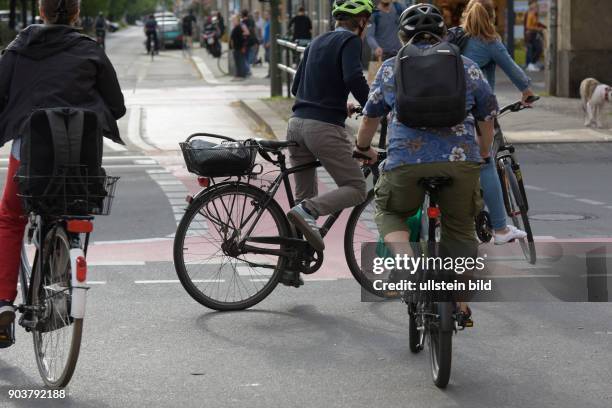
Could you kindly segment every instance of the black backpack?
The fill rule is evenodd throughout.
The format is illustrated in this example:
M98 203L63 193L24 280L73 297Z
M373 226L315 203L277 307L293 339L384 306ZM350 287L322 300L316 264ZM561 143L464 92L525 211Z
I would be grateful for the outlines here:
M410 42L401 49L396 58L395 65L396 108L399 121L410 128L432 128L453 127L463 122L467 116L466 107L466 81L463 61L458 47L435 36L440 42L428 48L420 48L412 43L416 38L425 33L417 33Z
M20 164L16 178L27 211L37 211L51 215L78 215L95 212L101 205L106 196L105 183L105 172L102 166L103 146L101 128L98 124L97 115L92 111L70 108L36 109L24 124L20 133L21 137ZM76 205L70 201L80 201Z

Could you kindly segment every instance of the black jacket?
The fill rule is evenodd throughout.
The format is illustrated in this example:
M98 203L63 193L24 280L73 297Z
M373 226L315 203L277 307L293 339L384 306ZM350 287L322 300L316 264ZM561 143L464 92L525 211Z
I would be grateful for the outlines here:
M32 25L21 32L2 54L0 61L0 146L19 136L19 130L34 109L61 107L71 107L87 109L97 112L105 136L116 142L122 143L116 121L126 114L123 95L114 68L104 52L93 39L79 33L76 28L60 25Z

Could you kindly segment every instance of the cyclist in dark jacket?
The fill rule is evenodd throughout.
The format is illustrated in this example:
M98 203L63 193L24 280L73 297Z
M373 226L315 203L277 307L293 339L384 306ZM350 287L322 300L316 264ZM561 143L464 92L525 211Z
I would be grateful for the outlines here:
M151 43L153 43L155 53L159 50L159 44L157 32L158 24L156 20L154 15L150 15L146 22L145 21L144 29L146 37L146 41L147 53L151 52Z
M13 304L16 294L21 246L26 222L14 177L19 166L19 130L33 109L64 107L82 108L98 112L104 135L116 142L122 143L116 121L126 113L123 96L113 66L94 40L79 33L71 24L77 21L79 14L79 0L41 0L40 14L46 24L29 26L8 46L0 60L0 147L9 141L14 140L10 158L7 179L0 205L0 348L12 345L12 327L15 315Z

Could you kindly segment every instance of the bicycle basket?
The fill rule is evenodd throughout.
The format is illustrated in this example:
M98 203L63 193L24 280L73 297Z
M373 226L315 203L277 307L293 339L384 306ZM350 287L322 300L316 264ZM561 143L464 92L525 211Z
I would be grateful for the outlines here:
M255 164L255 160L257 155L257 145L248 140L243 142L235 142L225 141L220 144L216 144L197 139L188 142L179 143L189 172L205 177L220 177L243 176L251 173Z
M29 185L34 187L21 192L19 196L23 199L25 208L27 213L34 212L38 214L48 216L71 215L75 216L94 215L109 215L115 195L116 186L119 177L106 176L103 170L100 176L89 176L86 166L60 167L53 176L15 176L19 183L23 185Z

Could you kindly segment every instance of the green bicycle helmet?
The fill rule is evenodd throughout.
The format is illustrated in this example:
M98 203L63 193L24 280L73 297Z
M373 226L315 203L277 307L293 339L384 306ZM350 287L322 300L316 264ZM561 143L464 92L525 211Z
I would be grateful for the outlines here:
M335 0L332 13L333 17L337 19L345 17L354 17L362 15L370 16L372 14L375 7L372 0Z

